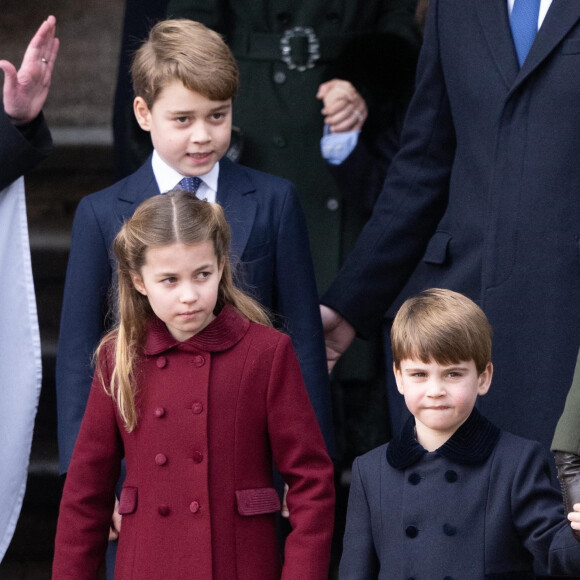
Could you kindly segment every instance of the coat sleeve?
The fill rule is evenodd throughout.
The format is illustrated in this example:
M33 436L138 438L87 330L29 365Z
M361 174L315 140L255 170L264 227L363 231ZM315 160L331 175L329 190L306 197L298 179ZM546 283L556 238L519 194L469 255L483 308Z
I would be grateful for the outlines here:
M346 526L343 541L343 551L340 563L339 580L372 580L378 578L379 564L373 541L370 508L361 472L360 458L356 458L352 467L352 477L348 502Z
M418 62L416 87L402 130L401 149L393 161L371 217L360 235L356 245L332 285L322 298L322 302L340 313L364 336L369 336L381 323L383 314L397 297L418 263L446 208L450 175L455 151L455 133L440 56L436 21L439 0L431 0L423 45Z
M89 198L84 198L78 206L73 224L71 246L66 276L56 366L59 458L61 473L67 471L89 394L92 377L92 357L95 349L104 332L104 323L107 306L107 295L111 282L111 270L107 245Z
M52 139L42 113L23 131L13 125L0 104L0 191L38 164L48 153L52 146Z
M106 394L96 373L87 406L67 475L60 507L55 544L55 555L53 565L53 578L60 580L96 580L99 567L104 558L108 541L108 531L113 510L115 485L119 477L123 446L116 419L115 404L110 396ZM103 371L105 381L109 380L110 374L105 367Z
M288 331L297 355L307 391L330 454L334 455L335 447L330 392L323 332L318 303L318 296L305 217L293 187L289 184L281 211L276 238L275 289L274 310L281 319L283 327Z
M286 540L282 580L327 580L334 516L334 496L333 465L326 451L323 439L305 389L296 357L288 337L281 335L274 354L268 387L267 402L268 430L275 464L289 488L287 499L292 530Z
M531 442L520 455L512 485L511 498L512 518L525 548L533 555L535 571L542 576L580 576L580 544L575 539L564 513L562 496L551 480L547 454L539 443Z

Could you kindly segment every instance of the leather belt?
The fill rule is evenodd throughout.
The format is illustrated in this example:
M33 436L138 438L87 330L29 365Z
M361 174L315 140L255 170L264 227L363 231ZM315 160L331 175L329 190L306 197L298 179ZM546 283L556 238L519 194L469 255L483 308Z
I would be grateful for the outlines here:
M297 26L288 29L282 33L261 33L257 32L233 35L230 39L230 46L236 58L240 60L250 60L281 61L287 64L288 68L300 72L310 69L317 65L335 60L341 55L346 44L356 38L367 36L360 33L329 34L318 36L311 27L301 27Z

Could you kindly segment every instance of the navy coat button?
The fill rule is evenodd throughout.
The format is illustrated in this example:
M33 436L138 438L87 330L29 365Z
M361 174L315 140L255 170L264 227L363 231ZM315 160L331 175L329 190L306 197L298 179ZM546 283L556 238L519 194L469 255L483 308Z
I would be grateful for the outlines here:
M162 418L165 414L165 410L163 407L159 406L160 407L156 407L154 411L154 416L158 418Z
M443 525L443 531L445 535L450 536L455 536L457 532L457 528L454 526L450 524L447 523Z
M417 473L416 472L409 475L408 480L412 485L417 485L419 484L421 480L421 476Z
M452 576L446 576L442 579L445 580L454 580Z
M414 526L408 526L405 531L406 535L411 539L416 538L419 532L418 528Z
M274 145L280 148L282 148L286 146L286 140L281 136L275 136L273 140Z
M200 452L196 451L193 455L193 461L196 463L201 463L203 460L203 454Z
M162 466L166 464L167 462L167 457L163 454L160 453L155 456L155 463L160 466Z
M169 506L163 505L162 505L158 507L158 512L161 516L165 517L169 515L170 514L170 510Z
M197 501L193 501L190 505L190 511L193 513L198 513L200 509L201 506L200 505Z
M162 356L161 356L157 358L156 364L159 369L163 368L167 365L167 361L166 357Z
M193 357L193 362L194 366L199 367L203 366L205 363L205 359L204 357L200 355L197 355Z
M458 473L453 470L449 470L445 472L445 478L447 482L452 483L456 482L458 478Z
M198 414L202 413L203 409L203 405L201 402L197 401L193 403L192 407L192 411L194 414Z

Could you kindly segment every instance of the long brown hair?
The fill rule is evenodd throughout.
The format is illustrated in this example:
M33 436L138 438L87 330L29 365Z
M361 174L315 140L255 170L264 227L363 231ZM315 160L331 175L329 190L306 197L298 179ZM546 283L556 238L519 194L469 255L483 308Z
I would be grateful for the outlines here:
M116 303L118 324L116 328L102 339L97 350L97 358L104 345L114 341L114 366L110 385L106 385L99 365L97 371L105 389L115 400L128 432L132 431L137 423L135 371L147 325L153 314L148 298L137 291L132 280L132 274L139 274L146 261L147 250L177 243L192 245L208 242L212 242L218 263L223 265L216 306L216 314L226 305L232 305L251 321L270 326L271 322L264 308L233 285L229 253L231 233L220 205L201 200L183 190L174 190L165 194L152 197L141 204L130 219L122 226L113 243L113 250L117 260L118 290Z

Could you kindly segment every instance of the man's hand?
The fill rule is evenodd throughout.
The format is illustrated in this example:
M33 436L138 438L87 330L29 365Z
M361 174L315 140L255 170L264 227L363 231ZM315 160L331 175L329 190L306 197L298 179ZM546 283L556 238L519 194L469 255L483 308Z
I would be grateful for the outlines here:
M356 333L354 328L338 313L325 305L320 305L320 311L325 335L326 353L329 374L342 354L344 353L355 337Z
M5 111L15 125L19 125L29 123L37 117L43 108L50 87L51 77L59 47L59 41L55 36L56 21L54 16L49 16L40 27L30 42L25 53L20 69L17 71L14 65L5 60L0 60L0 67L4 72L3 102Z
M119 500L115 497L115 503L114 510L112 515L110 527L109 532L109 541L114 541L118 539L121 529L122 515L119 514Z
M329 127L331 133L338 133L361 129L367 117L368 113L366 103L362 97L350 82L338 79L333 79L320 85L317 94L317 98L323 100L323 108L321 112L325 117L324 121Z

